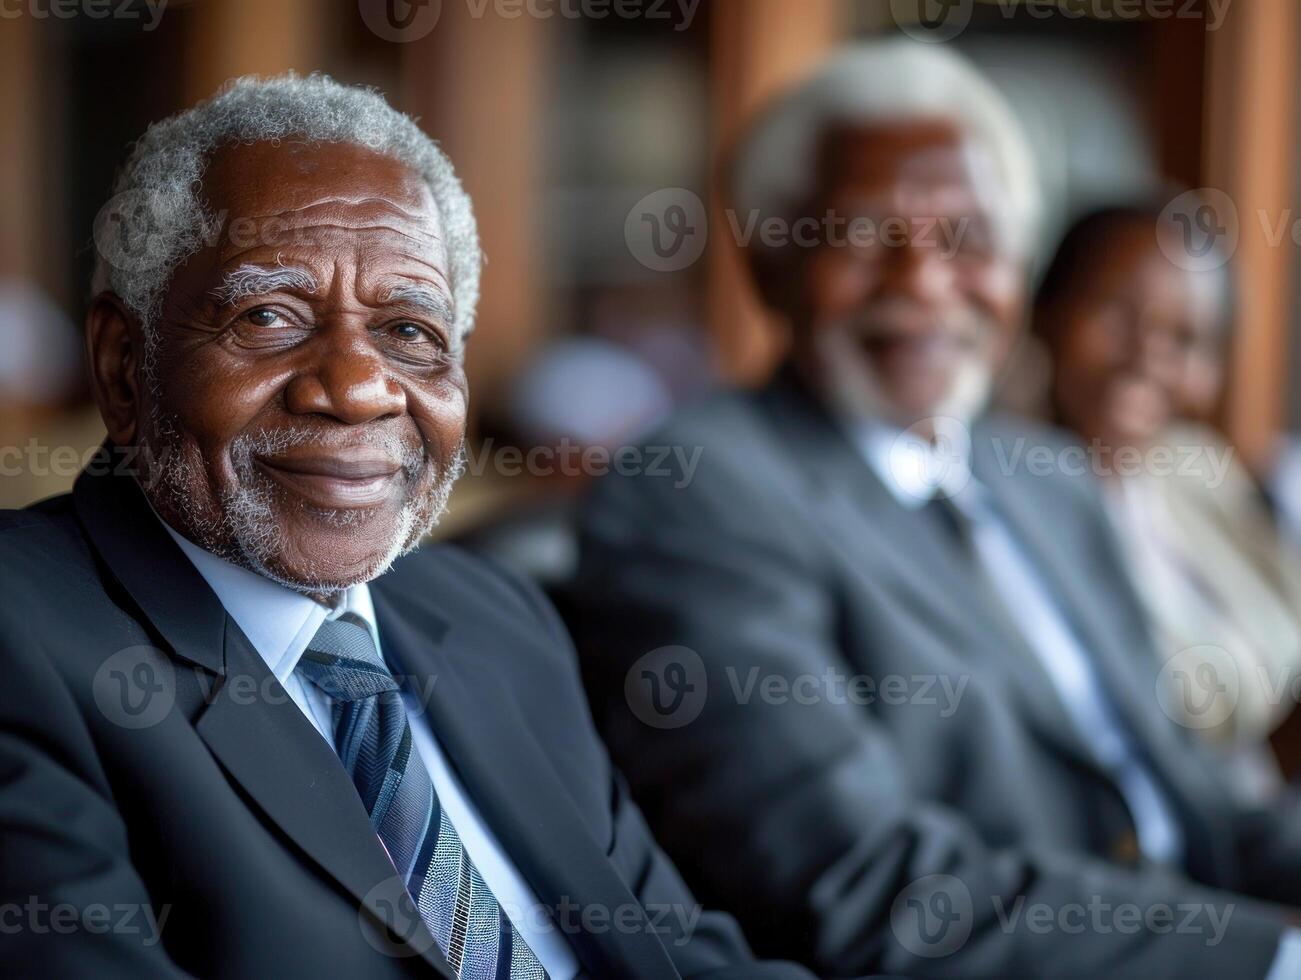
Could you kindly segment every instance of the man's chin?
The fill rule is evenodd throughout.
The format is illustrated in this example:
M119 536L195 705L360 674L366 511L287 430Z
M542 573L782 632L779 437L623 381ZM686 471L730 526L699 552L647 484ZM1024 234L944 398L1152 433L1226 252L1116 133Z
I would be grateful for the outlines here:
M269 554L256 555L245 553L245 563L258 573L297 591L315 596L331 595L372 580L383 574L395 560L415 545L408 535L390 536L383 548L375 549L374 540L357 541L356 537L332 537L325 535L292 539L282 550Z
M327 511L306 507L289 507L287 513L274 513L275 540L238 540L244 562L263 575L304 593L330 595L377 577L421 539L429 523L414 505L395 502L380 507Z

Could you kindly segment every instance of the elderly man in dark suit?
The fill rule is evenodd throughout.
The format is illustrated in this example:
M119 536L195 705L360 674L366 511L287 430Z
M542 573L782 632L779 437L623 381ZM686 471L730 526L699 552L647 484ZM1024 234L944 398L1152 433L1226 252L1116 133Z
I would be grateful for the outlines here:
M767 227L745 250L763 300L792 326L793 352L774 382L756 393L727 393L685 411L650 441L701 452L695 474L610 476L597 487L584 521L582 565L574 596L584 668L597 719L653 827L695 889L737 913L756 947L844 975L881 967L923 976L1298 976L1297 943L1283 910L1301 900L1301 820L1282 806L1250 813L1238 806L1196 744L1162 710L1157 658L1086 465L1048 431L986 413L986 395L1021 326L1036 204L1032 163L1010 110L976 70L942 48L888 41L847 50L762 115L739 146L731 175L732 227Z
M88 355L109 441L69 495L0 516L0 931L0 972L8 976L618 978L807 976L800 967L755 964L734 922L701 911L629 802L590 723L571 647L555 616L535 591L450 548L413 549L440 514L461 459L467 395L461 355L477 301L480 257L470 205L445 158L419 129L376 94L315 77L240 81L211 101L151 128L136 146L95 232L101 255L87 325Z

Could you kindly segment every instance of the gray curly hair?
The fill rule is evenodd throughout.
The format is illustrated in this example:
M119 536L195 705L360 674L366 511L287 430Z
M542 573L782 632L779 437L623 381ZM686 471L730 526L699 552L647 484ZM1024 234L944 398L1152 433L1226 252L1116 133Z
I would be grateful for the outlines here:
M201 197L201 180L209 155L222 144L298 137L313 141L358 144L406 164L424 177L439 211L449 258L455 322L454 348L459 351L472 328L479 295L482 256L472 206L447 157L410 117L393 109L377 91L345 85L318 73L303 78L292 73L270 78L248 76L231 81L213 98L150 126L135 145L95 223L96 262L91 285L94 296L111 290L138 316L152 344L159 311L174 269L220 231L220 218L207 212Z

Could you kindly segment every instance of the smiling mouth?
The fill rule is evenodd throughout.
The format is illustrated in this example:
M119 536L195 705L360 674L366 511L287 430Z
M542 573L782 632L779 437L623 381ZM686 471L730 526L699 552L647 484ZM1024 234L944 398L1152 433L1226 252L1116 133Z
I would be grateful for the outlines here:
M975 345L964 338L948 332L934 331L921 334L901 332L868 334L859 338L860 349L873 361L933 367L947 364L973 351Z
M254 459L255 465L285 490L303 499L311 506L328 510L373 508L386 502L393 496L396 485L403 472L400 463L388 457L367 453L342 453L327 455L301 455L259 456Z

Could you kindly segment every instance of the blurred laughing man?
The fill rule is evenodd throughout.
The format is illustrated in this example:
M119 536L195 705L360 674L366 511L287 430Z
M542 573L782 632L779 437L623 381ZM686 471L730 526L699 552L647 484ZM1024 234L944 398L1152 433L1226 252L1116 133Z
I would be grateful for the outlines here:
M107 461L80 476L72 494L0 516L0 910L5 914L0 972L8 976L630 978L805 976L797 967L755 964L731 920L701 912L625 795L591 726L568 639L537 592L448 547L414 549L439 516L459 469L468 395L461 359L478 300L480 255L472 209L447 160L414 123L372 92L314 78L241 79L213 100L152 127L137 144L105 212L86 338L95 394L108 431Z
M610 476L597 487L586 517L576 598L585 671L599 724L658 835L698 891L737 913L756 947L840 975L885 968L920 976L1298 976L1301 959L1283 907L1301 901L1301 822L1293 812L1246 812L1214 777L1201 750L1156 702L1158 659L1092 482L1015 465L1040 446L1059 452L1056 434L987 413L987 395L1021 328L1037 204L1030 156L1010 109L982 76L946 49L897 41L849 48L757 119L736 154L730 189L738 221L833 216L814 247L751 245L745 255L765 304L791 324L794 349L775 381L757 393L727 393L679 415L653 442L704 448L688 488L666 479ZM1138 910L1137 925L1108 910Z

